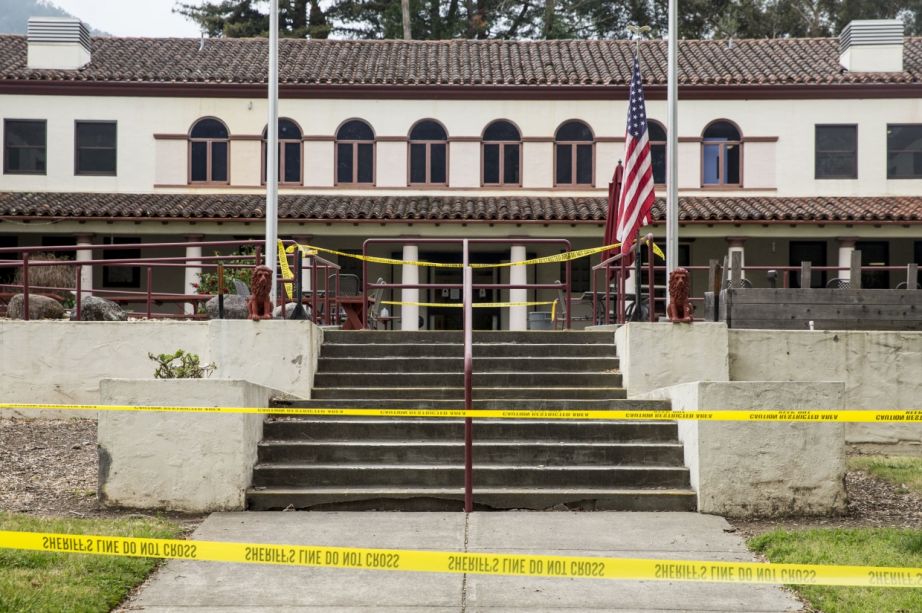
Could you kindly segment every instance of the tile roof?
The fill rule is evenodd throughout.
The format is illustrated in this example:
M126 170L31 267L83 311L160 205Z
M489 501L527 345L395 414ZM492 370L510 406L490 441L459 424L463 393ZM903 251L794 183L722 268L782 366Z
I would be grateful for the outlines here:
M544 222L604 221L608 202L602 197L491 196L378 196L305 194L279 196L279 218L294 220L346 221L363 220L437 222L441 221ZM55 192L0 192L0 217L65 218L240 219L260 219L264 214L264 197L259 194L122 194ZM922 223L922 197L822 197L703 196L680 198L680 220L692 223L729 222L883 222ZM653 210L654 219L661 222L666 218L663 199L658 199Z
M291 40L280 40L280 81L284 84L344 85L592 86L623 85L629 81L631 43L624 40L479 41L469 40L427 41ZM267 71L267 41L263 39L208 39L201 51L198 39L93 37L91 63L75 71L29 70L26 66L26 40L24 36L0 35L0 81L54 81L243 84L264 84ZM849 73L838 65L838 38L733 40L697 40L680 42L680 83L686 85L771 85L875 83L918 83L922 74L922 38L905 38L904 73ZM664 41L647 41L641 44L646 83L666 84L666 46Z

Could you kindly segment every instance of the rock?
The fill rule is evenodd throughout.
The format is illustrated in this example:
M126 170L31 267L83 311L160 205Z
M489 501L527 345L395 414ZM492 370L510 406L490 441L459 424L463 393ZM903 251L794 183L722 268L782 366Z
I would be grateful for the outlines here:
M127 321L128 315L118 304L106 299L94 296L87 296L81 299L80 317L79 321Z
M285 306L285 319L290 319L296 305L294 302L288 302ZM276 306L273 310L273 318L277 319L281 318L281 306ZM309 318L310 308L308 305L304 305L304 309L305 319Z
M224 319L248 319L247 299L245 297L233 294L224 294ZM219 319L218 306L218 297L216 296L208 300L205 305L205 309L210 319Z
M62 319L65 315L65 309L60 303L53 299L45 296L34 294L30 294L29 299L29 318L33 320L40 319ZM16 294L10 300L8 305L7 316L12 319L23 319L24 312L23 305L23 294Z

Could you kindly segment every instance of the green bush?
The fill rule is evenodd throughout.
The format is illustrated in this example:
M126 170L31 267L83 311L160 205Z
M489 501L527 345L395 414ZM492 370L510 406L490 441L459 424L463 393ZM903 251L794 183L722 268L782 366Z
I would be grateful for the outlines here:
M156 355L149 353L148 357L158 364L154 374L156 379L172 379L201 378L209 376L216 368L216 363L201 365L200 358L197 354L188 353L180 349L172 354L164 354Z
M224 273L224 293L234 293L233 280L237 278L249 287L251 281L253 265L253 260L251 259L229 260L224 261L225 266ZM218 275L216 270L210 270L199 273L199 283L193 284L198 294L213 295L218 294ZM255 252L255 247L240 247L234 255L250 256ZM230 265L244 265L246 268L229 268ZM215 251L215 255L222 255Z

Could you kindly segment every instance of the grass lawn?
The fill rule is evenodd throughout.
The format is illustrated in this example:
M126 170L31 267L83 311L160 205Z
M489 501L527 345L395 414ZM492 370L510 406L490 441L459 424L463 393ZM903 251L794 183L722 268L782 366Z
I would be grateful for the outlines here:
M771 562L783 563L910 567L922 567L922 530L883 528L840 528L796 531L778 530L755 537L748 542L751 548L764 554ZM825 613L864 613L873 612L906 613L922 611L922 589L914 588L835 587L831 586L794 586L796 590L816 608Z
M849 458L849 467L867 472L876 477L891 483L903 489L922 494L922 457L902 456L854 456Z
M0 612L107 612L120 603L132 588L142 582L159 561L151 559L67 554L0 549ZM51 519L8 513L0 513L0 530L93 534L158 538L175 538L182 532L178 525L168 520L153 518L107 519Z

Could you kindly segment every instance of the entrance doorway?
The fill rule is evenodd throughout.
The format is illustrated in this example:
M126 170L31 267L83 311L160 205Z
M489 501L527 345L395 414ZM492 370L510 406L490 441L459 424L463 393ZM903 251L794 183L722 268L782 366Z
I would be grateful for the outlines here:
M447 307L427 307L427 330L461 330L463 326L463 308ZM498 307L473 309L473 330L500 330L501 320L501 313ZM428 283L447 284L462 284L462 272L460 268L428 268ZM423 301L433 303L460 304L463 300L461 288L428 289L428 298ZM420 253L421 260L451 263L462 263L462 256L458 253L436 252ZM476 268L472 270L473 283L498 283L498 268ZM470 254L470 263L488 263L499 262L508 258L508 253L479 252ZM499 301L496 290L486 289L474 289L473 303L491 303Z
M861 251L861 262L862 266L889 266L889 243L886 241L860 241L856 243L855 248ZM861 275L862 288L871 289L890 289L890 275L889 271L883 270L881 271L863 271Z
M803 261L809 261L813 267L827 266L827 246L825 241L791 241L789 245L789 266L800 267ZM790 287L795 288L807 287L818 288L825 287L827 275L825 271L812 270L809 283L802 283L801 274L798 269L790 274Z

